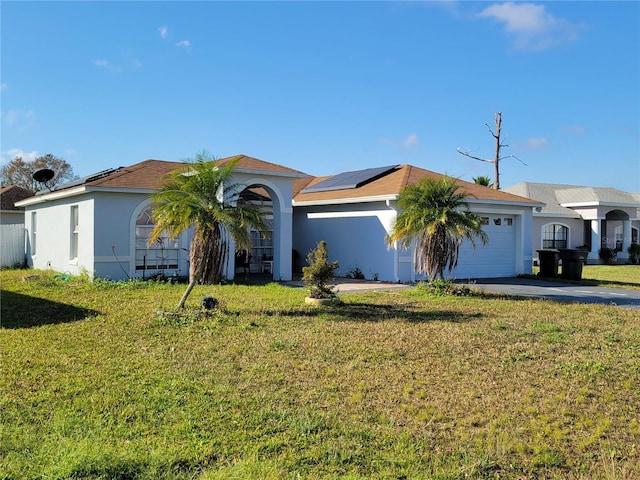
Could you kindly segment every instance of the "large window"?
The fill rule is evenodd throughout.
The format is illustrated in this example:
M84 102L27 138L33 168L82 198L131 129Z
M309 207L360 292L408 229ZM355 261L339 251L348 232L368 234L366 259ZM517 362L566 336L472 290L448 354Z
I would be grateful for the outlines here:
M568 229L566 226L559 224L548 224L543 227L542 237L543 249L554 249L567 248Z
M136 220L135 233L136 237L135 242L135 254L136 270L151 271L152 274L165 273L165 270L173 270L178 269L178 255L180 246L178 239L170 239L165 231L152 245L148 244L154 226L151 207L148 207L139 214Z
M71 214L70 237L70 259L72 260L77 259L78 255L79 228L79 217L78 206L71 206Z

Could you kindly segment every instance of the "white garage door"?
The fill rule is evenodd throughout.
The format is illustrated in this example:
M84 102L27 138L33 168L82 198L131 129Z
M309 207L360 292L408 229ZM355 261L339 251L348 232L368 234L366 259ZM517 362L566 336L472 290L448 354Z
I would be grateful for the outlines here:
M477 239L475 251L469 242L465 241L460 248L458 265L448 276L454 279L511 277L516 275L516 222L514 216L504 215L481 215L483 219L482 229L488 236L488 244L484 245Z

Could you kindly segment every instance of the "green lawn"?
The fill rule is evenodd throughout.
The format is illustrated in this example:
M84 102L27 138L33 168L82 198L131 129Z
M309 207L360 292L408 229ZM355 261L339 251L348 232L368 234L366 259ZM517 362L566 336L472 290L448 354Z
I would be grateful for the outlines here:
M221 298L221 309L213 315L170 319L155 313L175 306L185 286L155 283L112 283L56 278L48 272L0 271L1 288L0 479L277 479L358 478L625 479L640 478L640 314L632 309L484 296L433 296L425 288L341 295L345 305L319 309L303 305L305 291L275 284L196 287L188 303L194 308L205 293Z
M630 288L640 290L640 265L585 265L583 268L583 273L582 277L585 283L595 283L603 286L607 286L619 288Z
M640 290L640 265L583 265L581 283L588 285L597 285L605 287ZM535 275L539 272L539 267L533 267L533 274ZM560 265L558 280L562 281L561 274L562 268Z

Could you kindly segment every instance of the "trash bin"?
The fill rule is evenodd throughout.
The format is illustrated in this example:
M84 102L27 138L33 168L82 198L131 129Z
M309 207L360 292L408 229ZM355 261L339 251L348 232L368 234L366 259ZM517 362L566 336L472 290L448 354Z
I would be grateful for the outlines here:
M572 280L581 280L582 274L582 266L586 261L588 253L586 250L570 249L560 249L560 257L562 261L562 278Z
M555 249L543 249L537 251L539 255L540 270L538 275L544 277L556 277L558 274L559 250Z

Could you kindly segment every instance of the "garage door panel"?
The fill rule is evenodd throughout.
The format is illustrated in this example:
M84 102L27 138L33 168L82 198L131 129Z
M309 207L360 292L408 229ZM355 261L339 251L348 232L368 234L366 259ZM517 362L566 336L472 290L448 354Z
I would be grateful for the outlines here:
M476 239L476 247L475 250L470 242L465 240L460 248L457 267L447 275L451 278L491 278L516 276L516 243L515 222L513 216L500 215L502 216L489 216L489 223L483 226L483 230L488 236L488 243L483 246L480 240Z

